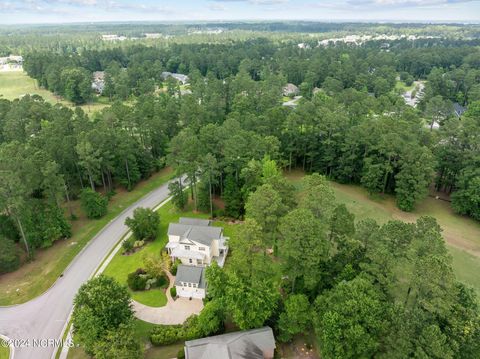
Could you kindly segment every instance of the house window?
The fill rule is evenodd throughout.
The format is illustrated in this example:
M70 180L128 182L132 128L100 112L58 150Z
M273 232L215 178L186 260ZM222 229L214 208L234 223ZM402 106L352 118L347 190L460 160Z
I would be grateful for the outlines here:
M203 260L197 259L197 265L202 265L203 264L202 261Z
M199 249L198 247L199 251L205 251L205 247L199 247Z
M194 283L193 285L192 283L193 288L196 288L197 286L198 285Z
M190 257L189 262L191 265L193 262L193 261Z
M190 283L188 283L188 287L191 287L193 285Z
M188 245L183 246L185 247L185 250L190 250L190 246Z

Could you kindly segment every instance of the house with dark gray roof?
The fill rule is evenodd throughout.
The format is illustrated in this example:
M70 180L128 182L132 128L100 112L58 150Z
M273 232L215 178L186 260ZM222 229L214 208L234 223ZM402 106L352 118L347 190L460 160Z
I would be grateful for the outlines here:
M162 72L160 76L163 81L167 80L168 78L172 78L179 82L180 82L184 85L188 83L189 83L189 77L186 75L177 73L173 73L165 71L166 72Z
M182 297L197 298L205 298L205 281L203 275L204 267L209 265L215 260L221 268L223 267L228 251L227 238L223 234L223 227L212 226L211 220L203 219L183 217L179 219L179 223L170 223L168 229L168 242L165 248L174 262L177 258L183 263L178 268L175 283L177 290L177 295Z
M276 347L272 329L269 327L237 332L204 338L185 342L184 350L186 359L271 359L274 357L274 351Z
M196 266L178 265L177 271L175 279L175 283L177 295L181 297L201 299L205 298L206 283L205 280L205 267Z
M459 118L462 116L467 109L463 106L461 105L457 102L456 101L453 105L454 114Z
M214 259L222 268L226 256L228 252L228 246L227 244L228 238L223 235L223 227L212 226L210 220L191 218L180 218L179 223L169 223L168 236L169 240L166 246L166 248L173 260L180 259L184 265L208 266Z

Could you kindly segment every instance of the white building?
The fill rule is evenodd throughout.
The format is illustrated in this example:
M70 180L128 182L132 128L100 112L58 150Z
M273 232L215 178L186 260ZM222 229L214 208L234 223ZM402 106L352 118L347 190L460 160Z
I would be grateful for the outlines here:
M168 242L165 248L174 262L178 258L182 263L177 270L175 284L178 296L190 298L204 298L206 285L204 277L204 268L209 265L215 260L221 268L223 266L228 252L227 237L223 237L223 228L211 226L211 220L188 218L180 218L179 223L170 223L168 230Z
M184 265L208 266L214 259L222 268L228 251L227 238L223 236L223 228L211 226L211 222L208 220L189 218L180 218L179 223L170 223L168 230L168 235L169 241L165 247L173 260L179 258Z
M203 267L195 266L179 265L177 269L177 273L175 279L176 292L178 296L186 298L190 298L201 299L205 298L205 291L206 287L205 276L205 268Z

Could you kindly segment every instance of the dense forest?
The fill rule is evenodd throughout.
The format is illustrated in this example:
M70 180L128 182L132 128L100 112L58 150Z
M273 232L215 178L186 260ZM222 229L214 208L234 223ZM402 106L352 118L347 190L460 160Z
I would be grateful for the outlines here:
M176 44L166 47L136 45L100 50L67 50L57 53L33 51L25 55L25 70L41 85L79 104L92 99L91 74L95 71L106 71L104 96L111 99L113 105L89 118L79 109L73 110L57 105L53 106L34 96L12 101L0 100L0 120L2 181L3 235L11 241L21 240L26 250L47 246L57 239L68 236L69 229L61 208L63 202L79 196L86 190L101 188L106 196L117 184L131 189L136 183L167 163L191 178L196 204L209 191L221 195L226 203L226 215L242 218L249 184L248 172L253 160L260 161L267 155L288 170L299 166L309 172L317 172L337 181L361 184L372 193L393 193L401 210L411 211L427 194L430 184L435 183L438 189L452 194L452 206L458 212L480 219L478 195L479 171L480 53L474 41L442 40L394 41L387 52L379 41L356 47L345 45L301 49L294 43L280 43L264 38L218 44ZM424 93L416 109L407 105L397 90L398 76L411 84L414 80L427 81ZM282 105L282 88L287 82L298 85L302 98L294 109ZM179 72L190 75L189 93L172 80L162 81L161 71ZM453 102L469 109L460 117L454 115ZM201 176L209 179L197 187L196 183Z
M479 303L474 291L456 279L440 227L433 217L420 217L413 223L391 220L381 225L370 218L358 222L345 205L338 203L330 181L360 185L373 195L392 195L401 211L412 211L430 194L449 200L454 211L480 221L480 43L477 26L454 25L452 37L442 36L446 29L432 25L391 25L384 33L418 34L428 28L433 38L368 41L360 45L341 43L320 46L316 36L306 36L304 32L324 32L324 37L339 36L353 29L369 33L384 27L365 24L290 23L224 24L223 29L236 33L212 42L209 34L185 40L190 29L206 30L219 24L132 26L94 25L77 34L74 26L66 26L64 35L56 35L58 28L46 26L35 32L20 29L6 41L0 47L2 55L17 50L24 56L24 69L39 85L72 102L74 106L50 103L33 94L12 101L0 99L0 274L13 271L37 252L71 235L72 201L79 199L87 218L98 219L108 212L108 202L117 190L133 190L137 184L167 165L179 176L186 175L189 185L177 178L169 184L173 205L182 210L190 206L215 218L242 219L229 243L230 253L224 270L214 264L207 268L208 294L201 314L189 318L183 325L157 326L149 333L152 345L164 345L224 332L225 321L241 330L271 325L279 342L288 342L300 334L319 343L321 358L478 358L480 347ZM132 358L143 355L133 325L130 292L111 278L99 276L80 288L73 317L76 339L92 355L110 357L130 348ZM98 42L100 34L115 30L127 36L139 36L145 31L159 31L183 36L181 40ZM136 212L156 224L147 237L154 240L164 219L145 209ZM105 86L101 96L92 91L92 76L95 71L105 71ZM97 96L109 106L88 116L78 105L98 100ZM283 173L301 168L307 174L294 186ZM161 76L164 71L189 75L188 85ZM298 94L284 93L285 84L298 86ZM121 314L107 311L119 305ZM293 33L279 41L285 30ZM135 219L127 219L127 225L134 227ZM295 106L285 105L295 97ZM38 38L38 46L28 45Z

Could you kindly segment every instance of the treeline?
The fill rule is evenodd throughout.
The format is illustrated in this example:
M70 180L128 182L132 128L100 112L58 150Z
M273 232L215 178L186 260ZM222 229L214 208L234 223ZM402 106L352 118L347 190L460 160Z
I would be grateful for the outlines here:
M251 173L253 189L247 196L245 222L230 241L231 256L224 271L215 264L207 268L207 278L209 286L207 307L217 307L215 330L221 331L226 317L242 330L269 325L274 328L278 341L289 342L299 334L308 334L314 331L322 358L477 358L480 354L480 321L477 298L473 290L458 282L453 273L451 260L442 237L439 225L430 217L419 218L416 223L390 221L381 226L371 219L356 222L354 217L343 204L336 203L334 192L325 177L315 174L304 177L298 193L284 178L273 161L266 160Z
M178 100L167 95L138 101L137 107L130 107L118 103L104 110L91 119L80 109L72 110L60 105L52 105L43 101L39 96L27 96L15 101L0 100L0 205L2 214L0 224L2 253L4 248L9 254L5 260L2 256L1 272L14 270L19 265L19 254L14 247L14 241L20 241L28 256L32 256L35 249L50 246L54 241L70 236L70 226L63 211L68 213L69 201L80 196L87 215L95 219L106 213L106 198L119 186L131 189L142 179L147 178L155 171L164 166L164 157L169 138L175 134L179 109ZM102 190L103 196L98 195L94 190Z
M321 48L315 47L304 52L294 44L289 43L279 44L266 39L255 39L247 41L222 44L173 44L167 47L150 47L139 45L103 50L86 50L61 53L43 52L34 52L25 56L25 69L30 76L38 80L41 85L65 97L78 104L88 101L92 95L90 87L92 71L106 71L105 96L124 100L130 96L152 93L163 84L160 77L162 71L177 72L187 74L198 72L203 76L213 74L216 78L224 80L237 74L241 67L247 69L253 79L258 81L266 71L285 76L287 81L300 86L305 94L310 94L314 87L323 87L336 92L349 88L370 92L378 96L389 93L394 87L397 72L406 72L415 78L425 78L435 68L468 67L477 66L478 51L473 47L465 44L451 47L446 44L439 46L431 44L424 47L404 48L400 47L389 52L381 51L379 42L375 47L355 47L341 46L330 48ZM456 92L465 90L463 86Z

